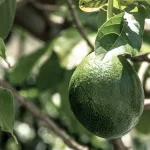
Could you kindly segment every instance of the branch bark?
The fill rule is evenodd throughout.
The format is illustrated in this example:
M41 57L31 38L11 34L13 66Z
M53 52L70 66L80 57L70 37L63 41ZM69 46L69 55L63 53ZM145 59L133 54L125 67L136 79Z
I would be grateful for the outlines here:
M131 57L132 62L133 61L144 62L145 61L146 62L150 62L150 52L146 52L148 53L142 53L136 56Z
M17 100L28 110L33 114L33 116L37 117L37 118L45 123L50 130L51 130L58 136L63 140L66 145L74 150L89 150L89 148L85 146L83 146L78 143L71 137L65 132L60 128L59 128L55 122L48 117L47 116L43 116L40 112L40 111L36 106L29 102L29 100L28 100L23 97L8 83L3 80L0 79L0 85L3 87L11 90L13 95L16 99Z
M76 26L80 34L84 39L87 43L91 49L93 51L94 51L94 47L93 46L87 37L83 29L83 28L80 23L77 15L73 7L73 4L72 0L67 0L68 5L73 19L74 23Z
M128 150L128 148L124 146L123 142L122 142L121 138L117 138L119 139L115 139L109 140L112 145L114 150Z

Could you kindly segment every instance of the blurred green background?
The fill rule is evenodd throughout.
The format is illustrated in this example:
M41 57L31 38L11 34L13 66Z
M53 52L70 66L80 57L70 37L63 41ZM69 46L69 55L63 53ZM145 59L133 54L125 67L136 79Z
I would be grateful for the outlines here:
M113 150L112 145L106 140L95 136L90 133L80 125L71 112L68 99L68 86L70 78L75 68L81 61L91 50L79 33L75 26L66 1L64 0L41 0L22 2L25 0L17 0L17 7L15 19L12 30L6 40L7 53L8 60L12 66L10 70L2 59L0 65L0 77L10 83L20 94L38 107L44 115L48 115L51 119L55 121L57 125L65 131L79 143L88 146L92 150ZM45 127L43 123L38 120L27 110L16 101L15 104L15 110L16 114L14 131L20 145L16 145L10 134L0 132L0 150L71 150L63 142L60 138L56 136L53 132ZM130 147L134 150L150 150L150 110L145 110L138 125L130 133L123 137L123 141L126 146ZM78 9L78 1L74 0L74 7L85 32L87 36L94 45L94 42L98 28L106 21L106 12L101 10L102 11L91 13L85 13ZM143 44L141 52L146 52L150 51L150 22L147 18L146 23ZM149 66L144 76L144 80L143 84L147 100L150 95L150 68ZM136 62L132 63L136 70L138 72L141 67L142 63Z

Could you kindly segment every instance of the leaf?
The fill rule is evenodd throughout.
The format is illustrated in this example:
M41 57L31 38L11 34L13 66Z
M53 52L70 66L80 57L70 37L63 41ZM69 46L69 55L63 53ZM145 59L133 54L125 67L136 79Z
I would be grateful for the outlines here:
M52 47L48 44L47 44L42 48L41 48L35 52L32 53L32 54L25 56L24 56L21 58L20 59L17 63L14 69L10 72L9 76L9 80L14 84L22 84L26 79L28 77L34 66L41 56L47 51L52 49Z
M6 54L5 53L6 49L5 48L5 44L2 38L0 38L0 55L8 65L10 68L10 65L6 58Z
M150 0L139 0L139 2L148 2L146 3L150 5Z
M107 2L107 0L98 0L100 1L94 0L87 0L89 1L85 0L80 0L79 3L79 7L82 11L89 12L99 11L101 7L102 8Z
M6 0L0 0L0 6L4 1Z
M2 4L1 2L0 9L0 37L4 39L6 38L10 30L14 19L15 13L16 4L16 0L5 0Z
M140 137L136 136L132 139L132 143L135 150L148 150L148 147L150 146L146 146L150 144L148 142L150 141L147 140L143 140L143 138L138 138ZM141 135L140 134L140 136L141 136ZM142 135L142 137L143 137L143 136Z
M6 59L5 48L5 44L2 38L0 38L0 56L5 60Z
M150 125L149 127L150 121L150 110L144 110L142 116L141 116L139 121L135 128L137 131L143 134L149 134L150 132Z
M13 135L14 119L15 114L14 113L14 102L12 94L10 90L2 88L0 88L0 125L3 131L5 131L11 133L15 140L16 140L15 136Z
M41 90L50 89L55 87L59 84L62 79L63 74L63 70L60 66L59 61L57 55L53 52L52 56L44 63L40 69L39 75L37 77L37 87Z
M146 0L148 1L144 1L140 2L144 8L146 10L144 12L146 16L146 18L150 18L150 0Z
M122 13L120 14L115 16L102 25L98 32L95 43L95 52L98 54L102 53L106 53L109 51L110 51L116 55L125 54L127 53L128 54L134 55L136 52L140 50L142 42L142 40L143 28L142 30L139 23L138 23L133 15L126 13ZM144 19L143 20L144 22Z

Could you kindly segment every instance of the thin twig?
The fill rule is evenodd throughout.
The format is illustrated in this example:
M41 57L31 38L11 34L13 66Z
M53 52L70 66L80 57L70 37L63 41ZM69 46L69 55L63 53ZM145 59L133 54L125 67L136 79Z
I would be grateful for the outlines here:
M149 62L150 62L150 52L146 52L148 53L142 53L136 56L131 57L131 60L133 61L144 62L142 61Z
M79 32L84 39L92 50L93 51L94 51L94 47L93 46L87 37L80 23L77 15L74 9L72 0L67 0L70 11L74 22Z
M16 99L17 100L28 110L36 117L40 120L44 122L47 126L50 129L58 136L63 140L66 145L74 150L89 150L88 147L84 146L83 146L78 143L71 137L65 132L57 126L55 122L48 117L47 116L43 116L40 112L40 111L36 106L29 102L30 101L26 99L19 94L10 84L3 80L0 80L0 84L2 87L10 89L12 92L12 93Z
M122 138L117 138L119 139L115 139L109 140L112 145L114 150L130 150L126 147L125 147L121 139Z

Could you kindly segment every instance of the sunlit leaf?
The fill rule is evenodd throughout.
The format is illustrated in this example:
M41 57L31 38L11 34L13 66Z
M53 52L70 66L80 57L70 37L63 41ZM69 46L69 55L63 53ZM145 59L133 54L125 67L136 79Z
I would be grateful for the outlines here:
M109 51L113 51L114 54L125 54L127 53L133 55L138 51L140 50L142 44L142 40L143 28L142 30L139 23L138 23L133 15L126 13L122 13L120 14L115 16L102 25L98 32L95 43L95 50L97 54L101 53L105 53ZM144 17L143 20L144 22Z

